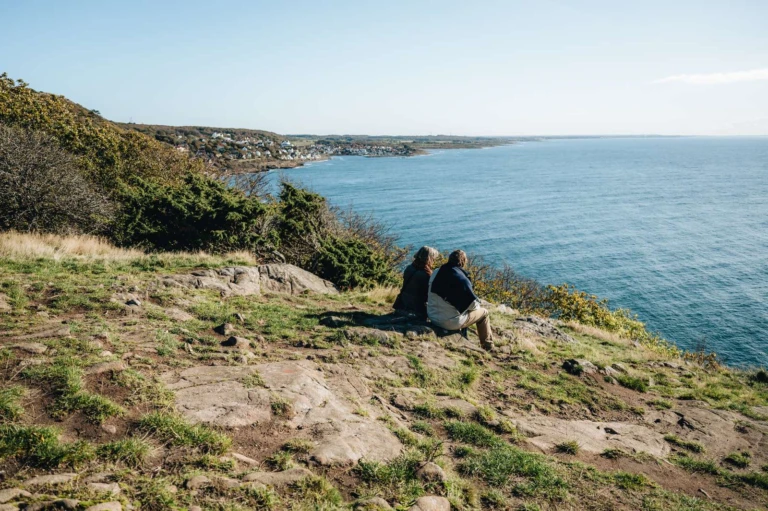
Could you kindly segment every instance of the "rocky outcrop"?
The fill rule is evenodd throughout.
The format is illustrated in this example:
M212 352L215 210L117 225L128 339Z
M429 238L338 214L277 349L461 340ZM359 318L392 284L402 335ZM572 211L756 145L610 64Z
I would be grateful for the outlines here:
M517 329L537 335L542 337L554 339L566 343L573 343L577 342L574 338L558 329L554 321L536 316L525 316L516 319L514 325Z
M315 363L308 361L286 361L246 367L220 366L200 366L187 369L178 375L170 374L164 376L169 388L176 392L176 409L194 422L202 422L228 427L242 427L274 420L284 421L291 428L311 432L316 444L309 454L314 461L323 465L351 465L363 457L370 460L385 461L398 455L402 446L398 439L378 420L356 414L350 402L371 395L362 381L351 382L343 372L330 375L329 380ZM257 372L265 384L265 388L248 388L242 383ZM289 409L278 412L272 408L275 402L288 403Z
M215 269L198 270L190 274L165 276L160 280L159 284L166 287L177 287L193 289L210 289L218 292L223 296L241 295L239 296L257 295L263 292L270 292L296 295L308 292L323 294L337 294L338 290L333 284L293 265L287 264L269 264L256 267L248 267L244 266Z
M597 422L585 420L575 421L543 416L518 417L516 413L509 413L511 421L519 431L528 437L527 442L545 452L551 452L557 444L569 441L577 441L581 450L598 454L610 448L623 450L630 453L645 452L657 457L665 457L670 451L669 445L664 439L663 435L643 425L619 422Z

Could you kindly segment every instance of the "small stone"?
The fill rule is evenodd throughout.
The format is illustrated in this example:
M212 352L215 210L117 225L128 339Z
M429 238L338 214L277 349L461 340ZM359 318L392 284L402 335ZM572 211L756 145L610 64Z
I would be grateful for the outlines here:
M232 347L236 349L245 349L249 348L250 344L249 340L243 337L231 336L226 340L221 342L221 346L226 347Z
M426 497L421 497L416 500L414 505L408 511L450 511L451 507L450 502L445 497L435 496L424 496Z
M64 474L44 475L31 478L24 482L24 486L35 486L52 485L63 484L71 481L77 477L77 474L73 473L62 473Z
M584 374L594 374L598 372L598 368L588 360L582 359L569 359L564 362L562 366L564 370L570 374L577 376Z
M297 467L280 472L255 472L247 474L243 477L243 481L248 482L256 482L265 485L277 487L286 486L313 475L308 469L301 467Z
M375 497L356 502L353 508L357 511L370 511L391 510L393 509L387 501L380 497Z
M122 511L122 507L121 503L117 501L102 503L86 508L85 511Z
M431 462L425 462L418 470L416 474L422 481L431 482L441 482L445 481L447 476L442 468L436 464Z
M5 503L15 499L19 497L30 497L32 494L20 488L9 488L11 489L0 490L0 503Z
M109 479L113 476L113 472L108 472L99 472L91 475L85 478L84 481L86 483L102 483Z
M13 347L29 353L36 354L42 354L47 351L47 347L41 343L37 343L31 342L33 343L22 343L14 345Z
M258 463L259 462L251 458L238 453L231 453L232 457L238 461L242 462L249 465L257 465Z
M115 425L105 424L101 424L101 429L105 432L113 435L117 433L117 428Z
M121 359L116 361L110 361L98 363L86 369L86 373L90 375L97 375L109 372L121 372L127 369L127 365Z
M197 489L205 486L209 486L213 483L208 477L202 475L194 476L186 481L185 486L188 489Z
M173 494L179 493L178 492L178 487L172 484L170 484L165 486L165 490L170 493Z
M226 322L214 328L214 331L219 334L224 335L231 335L232 332L234 332L234 327L235 326L230 323Z
M87 487L96 492L103 493L109 493L115 496L121 494L121 489L117 483L108 483L92 482L87 484Z
M236 487L240 485L240 481L236 479L231 478L222 476L212 476L211 480L214 485L221 488L227 488L227 489Z
M190 506L189 509L189 511L203 511L201 507L199 506Z
M141 306L141 302L140 300L136 298L131 298L133 299L129 299L126 303L126 305L131 306Z

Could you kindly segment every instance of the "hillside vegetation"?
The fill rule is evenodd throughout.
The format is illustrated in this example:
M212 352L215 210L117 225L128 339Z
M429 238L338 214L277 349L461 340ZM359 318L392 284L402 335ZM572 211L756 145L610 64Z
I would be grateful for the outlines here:
M202 253L151 254L114 247L95 238L3 233L0 237L0 372L0 463L4 476L0 497L16 508L68 499L69 509L214 510L278 509L471 509L708 510L757 509L768 503L768 405L768 378L764 372L740 372L694 360L574 321L558 322L523 315L506 307L494 308L491 318L500 348L491 355L478 348L477 339L436 331L424 324L396 321L389 313L395 290L388 288L336 293L329 288L305 292L298 281L272 280L286 265L261 266L248 252L212 256Z

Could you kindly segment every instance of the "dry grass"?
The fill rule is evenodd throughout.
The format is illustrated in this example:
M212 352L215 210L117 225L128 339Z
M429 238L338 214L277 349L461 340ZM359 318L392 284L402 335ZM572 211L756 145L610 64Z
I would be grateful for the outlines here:
M400 290L398 287L392 286L377 286L365 292L364 295L373 302L378 303L384 303L393 304Z
M0 258L18 260L34 258L40 258L57 260L74 258L88 260L131 261L149 257L145 252L137 249L118 248L105 239L87 235L67 235L41 234L10 232L0 233ZM172 253L156 254L162 259L171 259L177 257L184 257L197 259L201 262L208 262L212 260L225 259L241 261L246 264L258 264L257 259L251 254L247 252L234 252L221 257L213 256L203 252L193 253Z
M616 333L606 331L596 327L583 325L574 321L570 321L565 325L569 328L579 333L593 337L598 339L616 344L627 345L631 344L631 339L623 338Z

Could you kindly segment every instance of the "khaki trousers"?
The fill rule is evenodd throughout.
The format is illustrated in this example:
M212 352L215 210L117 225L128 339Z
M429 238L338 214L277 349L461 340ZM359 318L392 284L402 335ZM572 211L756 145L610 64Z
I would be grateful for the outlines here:
M493 337L489 317L489 311L484 308L478 308L469 312L467 320L462 324L461 329L467 328L472 325L477 325L478 336L481 342L492 341Z

